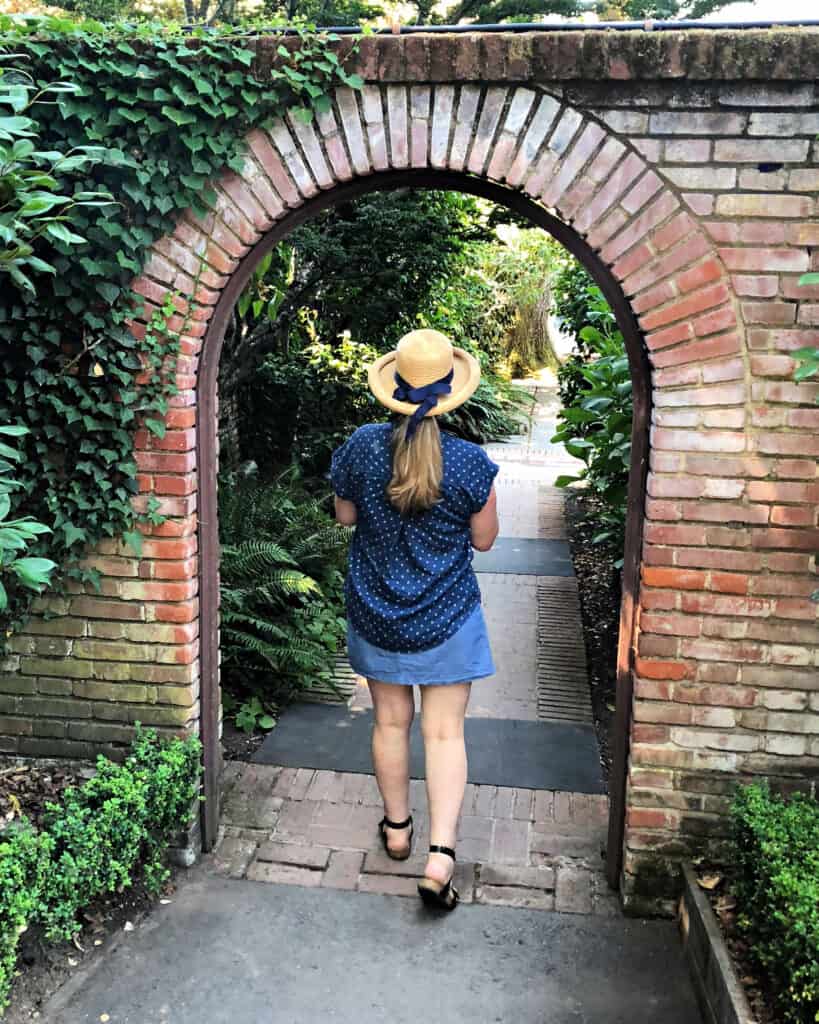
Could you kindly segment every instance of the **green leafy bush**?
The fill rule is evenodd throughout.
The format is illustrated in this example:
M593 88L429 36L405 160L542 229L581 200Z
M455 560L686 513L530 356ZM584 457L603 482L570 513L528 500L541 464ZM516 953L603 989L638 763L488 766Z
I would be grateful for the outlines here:
M562 407L558 420L559 429L552 440L564 444L569 453L584 462L585 468L576 476L565 475L558 478L556 484L563 487L583 480L602 502L601 530L595 537L596 541L610 540L622 547L626 512L626 504L631 455L631 432L633 413L632 382L622 334L617 328L613 314L598 291L586 316L594 321L581 329L581 340L593 355L586 361L577 361L578 380L574 400Z
M226 710L236 716L238 726L250 730L256 725L271 726L280 706L298 694L319 685L332 685L335 656L342 648L347 623L343 616L343 587L349 531L336 523L330 512L331 496L326 488L319 498L310 493L293 466L265 485L228 476L220 482L220 534L223 539L221 567L221 641L223 681L227 696Z
M114 763L101 756L97 759L97 774L82 786L65 789L61 804L48 803L42 831L38 833L26 822L0 834L0 1009L6 1005L14 969L19 933L30 924L42 925L47 939L70 938L82 928L76 914L98 896L132 884L139 869L149 891L157 892L169 872L163 862L165 851L179 829L189 822L198 788L201 746L196 736L161 741L154 730L137 727L131 751L123 763Z
M241 425L240 432L242 457L257 463L264 478L291 462L298 463L303 476L318 478L327 470L332 452L358 426L380 416L382 410L367 388L367 365L378 357L375 350L344 335L334 345L318 339L314 318L306 310L301 321L303 347L292 346L287 352L269 354L256 369L252 383L240 392Z
M465 403L441 418L441 426L462 438L480 444L502 439L521 430L523 417L527 414L531 406L531 397L522 389L518 388L489 371L483 371L480 385L471 398Z
M788 1024L814 1024L819 1018L819 804L807 795L795 794L787 800L771 794L767 782L740 787L731 806L733 884L737 899L738 927L747 937L751 953L770 981L782 1020Z
M6 610L8 603L8 593L2 577L13 578L13 585L38 593L46 587L56 564L50 559L21 555L38 536L51 532L50 528L28 515L9 520L11 505L10 494L22 485L11 475L24 456L17 448L2 441L2 437L19 438L29 433L27 428L19 426L0 426L0 615Z
M39 892L47 870L47 844L27 823L16 828L6 836L0 833L0 1016L8 1001L8 994L14 974L20 935L34 918L37 908Z
M554 257L555 269L551 276L551 291L552 311L559 320L564 331L575 338L577 348L581 354L587 351L587 347L580 336L583 329L588 326L596 326L595 307L589 296L600 293L588 272L581 263L567 252L558 250Z

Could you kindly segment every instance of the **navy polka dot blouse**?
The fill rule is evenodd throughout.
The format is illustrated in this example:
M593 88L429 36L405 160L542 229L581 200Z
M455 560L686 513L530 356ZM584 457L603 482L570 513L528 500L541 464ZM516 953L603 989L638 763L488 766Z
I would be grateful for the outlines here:
M391 423L362 425L333 453L330 476L336 495L357 505L357 523L350 550L345 590L348 619L359 634L370 643L388 651L413 652L433 648L454 634L480 602L480 593L472 564L469 518L486 504L498 467L479 446L442 431L443 475L440 501L428 511L405 518L389 504L385 490L391 476Z

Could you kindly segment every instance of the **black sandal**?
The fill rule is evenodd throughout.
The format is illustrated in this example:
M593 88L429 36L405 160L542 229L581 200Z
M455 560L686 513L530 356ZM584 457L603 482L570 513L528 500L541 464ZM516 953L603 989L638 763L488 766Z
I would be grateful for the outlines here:
M452 883L452 877L444 884L425 876L418 883L418 892L425 905L431 906L450 911L454 909L459 900L459 893ZM451 857L455 863L455 851L451 848L435 844L430 844L429 853L441 853Z
M385 851L390 858L395 860L402 861L406 860L410 857L412 850L412 842L414 830L412 814L405 821L398 823L390 821L385 815L379 824L379 831ZM388 846L386 828L403 829L408 827L410 828L408 843L405 850L395 851Z

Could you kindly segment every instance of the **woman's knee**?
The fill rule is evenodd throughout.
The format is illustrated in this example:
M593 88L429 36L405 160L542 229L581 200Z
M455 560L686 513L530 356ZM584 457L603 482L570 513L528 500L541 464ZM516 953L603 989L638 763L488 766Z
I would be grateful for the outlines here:
M453 684L449 686L430 687L422 692L422 705L421 730L425 741L462 739L464 734L464 722L469 693L469 684Z
M409 729L412 723L414 715L414 696L412 687L369 681L371 691L373 699L375 721L378 726L384 728Z
M463 719L457 719L422 716L421 725L421 731L425 743L447 741L462 741L464 737Z

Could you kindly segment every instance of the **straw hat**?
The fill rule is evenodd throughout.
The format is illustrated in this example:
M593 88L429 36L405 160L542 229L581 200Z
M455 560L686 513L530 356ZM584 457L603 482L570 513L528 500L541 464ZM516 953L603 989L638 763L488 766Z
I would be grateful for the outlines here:
M443 333L430 329L419 329L402 336L394 350L382 356L368 367L368 381L370 389L378 401L391 410L411 416L419 405L393 398L397 383L394 376L397 372L412 388L420 388L438 381L454 370L450 393L441 395L437 403L426 415L436 415L448 412L463 404L475 391L480 381L480 365L476 358L464 350L454 346Z

